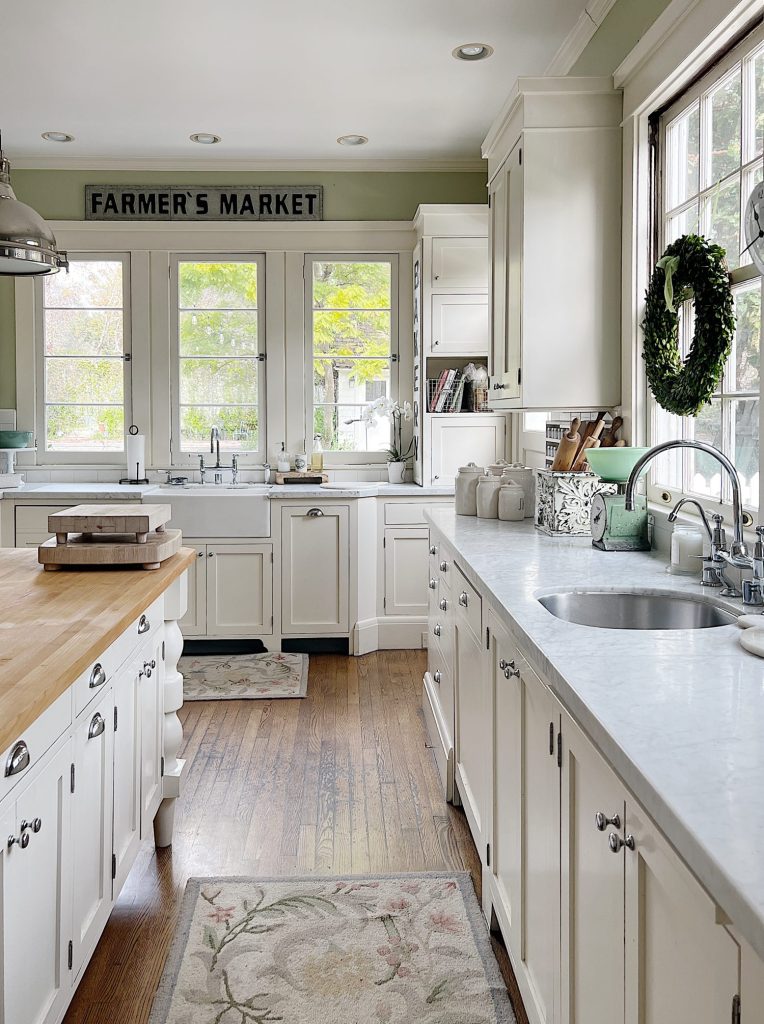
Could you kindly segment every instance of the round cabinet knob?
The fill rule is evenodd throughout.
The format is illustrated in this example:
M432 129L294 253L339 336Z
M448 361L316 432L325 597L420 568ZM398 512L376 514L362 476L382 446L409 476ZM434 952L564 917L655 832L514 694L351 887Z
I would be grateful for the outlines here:
M144 664L143 670L147 678L150 678L152 674L152 664L147 660Z
M446 572L448 568L448 563L444 560L440 562L439 567L441 572Z
M607 817L603 811L597 811L595 815L595 823L596 827L600 832L604 832L607 827L610 826L620 829L621 825L620 815L616 812L612 817Z
M7 848L10 850L15 845L19 844L20 842L19 838L10 834L7 839Z
M36 834L40 832L42 825L41 818L37 817L30 821L22 820L20 827L20 833L30 829Z
M503 671L507 668L507 664L506 660L502 658L499 662L499 667L501 671Z
M26 831L22 833L20 839L20 843L21 849L25 849L29 846L30 838L29 832Z
M436 637L440 637L441 635L441 628L440 624L436 624L433 630L433 632Z
M459 605L466 608L468 605L468 596L466 591L462 591L458 599Z
M152 669L156 668L156 660L152 658L150 665Z
M635 841L633 835L628 835L624 838L622 838L616 833L610 833L608 837L608 842L611 852L618 854L623 846L631 850L635 850Z
M446 611L447 609L447 600L444 598L439 601L439 606L440 610Z
M441 681L441 673L439 670L435 670L437 671L433 674L433 678L436 684L440 685Z
M213 558L214 556L214 552L209 552L208 554L208 558Z
M204 553L201 549L199 552L198 550L198 558L200 558L204 557Z
M429 549L429 554L432 556L436 555L437 551L437 549L435 545L431 545Z
M520 677L520 671L515 665L514 661L508 663L504 671L504 675L507 680L513 677Z
M434 591L437 587L437 583L436 579L432 578L429 581L429 588Z

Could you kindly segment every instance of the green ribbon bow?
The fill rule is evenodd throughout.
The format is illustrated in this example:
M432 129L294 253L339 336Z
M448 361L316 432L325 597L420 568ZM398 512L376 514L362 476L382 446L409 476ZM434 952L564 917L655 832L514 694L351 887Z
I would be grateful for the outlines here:
M678 268L680 260L679 256L663 256L657 263L657 267L663 270L665 275L664 290L664 295L666 306L669 312L675 313L674 300L673 277Z

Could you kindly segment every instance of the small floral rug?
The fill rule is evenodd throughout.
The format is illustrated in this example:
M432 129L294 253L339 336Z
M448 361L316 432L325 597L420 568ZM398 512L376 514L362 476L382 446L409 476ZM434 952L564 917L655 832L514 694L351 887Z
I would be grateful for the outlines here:
M514 1024L515 1018L491 947L488 932L467 872L343 878L192 878L187 885L176 936L153 1007L150 1024L424 1024Z
M184 678L184 701L207 700L298 698L306 696L308 673L308 655L276 652L258 654L186 656L180 659L178 667Z

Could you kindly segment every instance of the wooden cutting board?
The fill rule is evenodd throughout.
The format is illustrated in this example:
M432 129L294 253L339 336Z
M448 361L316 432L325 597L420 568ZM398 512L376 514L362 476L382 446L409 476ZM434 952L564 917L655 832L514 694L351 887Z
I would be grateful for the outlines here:
M152 532L162 533L171 518L171 506L166 504L82 504L53 514L48 517L48 529L55 534L60 545L64 543L68 534L134 534L139 543L144 543Z
M180 550L182 541L181 530L166 529L161 532L149 533L145 541L139 542L134 533L124 534L111 533L105 534L85 533L68 535L64 543L59 543L56 538L52 538L38 547L38 560L46 571L57 571L67 566L74 567L93 566L97 567L134 565L149 569L158 569L161 563Z

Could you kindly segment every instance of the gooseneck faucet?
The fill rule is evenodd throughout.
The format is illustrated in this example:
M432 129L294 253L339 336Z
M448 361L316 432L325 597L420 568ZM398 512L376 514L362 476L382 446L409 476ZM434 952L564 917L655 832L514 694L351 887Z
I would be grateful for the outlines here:
M743 536L743 513L740 480L736 469L732 462L718 449L703 442L686 439L677 439L664 442L649 449L634 465L627 482L625 492L625 509L632 512L635 507L635 494L637 481L644 467L656 457L671 449L684 448L694 449L708 455L717 461L727 473L731 481L733 514L733 533L734 539L729 553L724 560L738 568L751 568L751 561L748 557L746 546Z
M220 435L219 428L213 425L210 434L210 453L216 453L216 463L214 468L220 468Z

